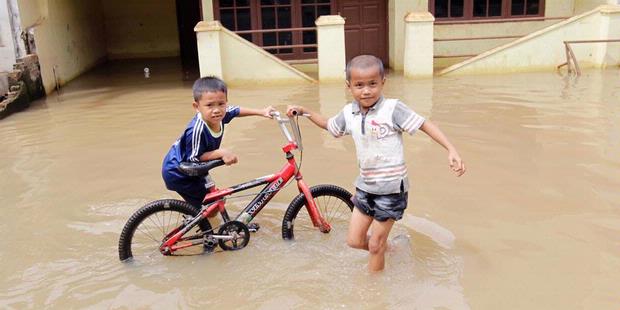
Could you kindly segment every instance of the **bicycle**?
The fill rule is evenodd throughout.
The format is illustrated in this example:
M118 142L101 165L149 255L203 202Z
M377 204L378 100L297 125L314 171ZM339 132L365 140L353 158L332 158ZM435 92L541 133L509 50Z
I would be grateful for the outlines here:
M335 185L325 184L308 187L304 181L300 170L303 157L303 150L300 131L297 118L282 118L279 112L273 112L272 116L277 122L287 142L282 148L287 162L278 172L226 188L220 189L213 186L204 198L200 211L185 201L173 199L156 200L142 207L131 216L123 228L119 240L119 260L124 261L140 256L150 257L159 253L165 256L182 255L191 255L214 251L217 245L224 251L243 249L250 241L250 231L248 225L280 190L289 184L292 179L296 180L299 193L291 202L285 212L282 222L282 239L295 239L295 232L299 234L310 231L315 232L329 233L335 224L347 227L348 215L353 209L350 192ZM226 199L234 198L233 194L263 185L266 185L232 221L225 207ZM186 162L180 163L179 170L188 175L208 178L209 171L224 164L222 159L196 163ZM208 218L221 215L222 225L212 228ZM302 159L298 166L292 151L299 150ZM300 211L304 205L308 216L301 216ZM291 127L293 137L288 129L287 124Z

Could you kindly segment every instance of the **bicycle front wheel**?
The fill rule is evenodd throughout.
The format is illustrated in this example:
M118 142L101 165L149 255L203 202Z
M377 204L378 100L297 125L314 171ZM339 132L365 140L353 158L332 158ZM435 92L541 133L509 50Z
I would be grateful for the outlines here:
M323 218L330 224L332 228L329 235L337 234L342 235L346 235L351 212L353 209L353 204L351 200L351 193L340 187L333 185L318 185L310 188L313 199ZM306 197L301 193L295 197L287 209L282 224L282 235L283 239L297 239L324 238L317 227L314 227L306 207Z
M132 215L124 227L119 239L119 260L124 261L133 258L134 260L143 261L153 260L156 257L162 255L159 250L162 243L170 232L183 225L189 219L197 215L199 211L194 207L186 202L178 200L169 199L153 201L142 207ZM203 231L211 232L211 224L204 218L201 222L185 234L187 236L197 236ZM203 246L194 246L175 251L173 255L191 255L203 253Z

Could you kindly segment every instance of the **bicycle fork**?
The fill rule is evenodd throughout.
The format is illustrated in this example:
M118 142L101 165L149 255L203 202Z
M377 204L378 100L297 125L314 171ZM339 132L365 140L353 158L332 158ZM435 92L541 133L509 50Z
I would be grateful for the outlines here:
M316 227L323 233L329 233L331 230L331 226L324 218L321 214L319 209L316 205L313 197L308 186L304 183L302 175L298 173L296 177L298 188L300 192L304 194L306 201L306 208L310 217L314 227Z

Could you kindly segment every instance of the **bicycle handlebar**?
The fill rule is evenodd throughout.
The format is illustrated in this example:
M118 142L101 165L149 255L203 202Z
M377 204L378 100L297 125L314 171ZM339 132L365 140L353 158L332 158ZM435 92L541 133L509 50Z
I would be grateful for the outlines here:
M292 118L282 118L280 112L274 111L269 113L277 122L283 134L289 143L296 143L298 150L302 150L301 136L297 122ZM289 123L293 132L294 138L291 134L285 124ZM294 111L294 115L296 115L296 111Z

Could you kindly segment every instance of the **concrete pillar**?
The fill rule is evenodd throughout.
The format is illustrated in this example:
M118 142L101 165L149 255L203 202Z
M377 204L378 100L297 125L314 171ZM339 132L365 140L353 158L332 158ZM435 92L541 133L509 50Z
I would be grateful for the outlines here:
M606 5L601 8L601 19L602 25L601 30L605 33L601 33L601 38L613 40L620 39L620 5ZM603 67L618 65L620 64L620 42L609 42L602 44L598 44L601 48L601 56L600 62Z
M213 21L214 19L213 5L213 1L211 0L201 0L201 4L202 14L203 21Z
M200 74L201 77L212 75L224 79L222 64L222 57L220 43L220 39L222 28L223 28L219 21L202 21L198 23L194 29L196 33L197 39L198 54Z
M344 27L345 21L340 15L323 15L318 18L315 23L317 27L318 62L319 81L343 81L345 78L346 56L345 51L345 44Z
M407 14L405 18L405 36L404 59L404 75L407 77L423 77L432 76L433 72L433 29L434 17L428 12L415 12Z

